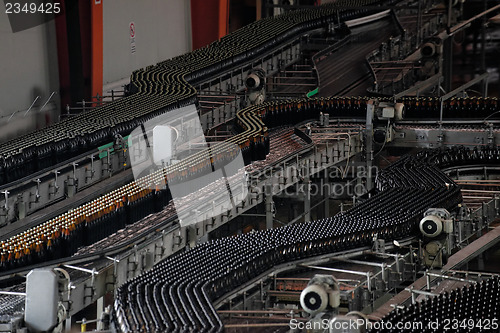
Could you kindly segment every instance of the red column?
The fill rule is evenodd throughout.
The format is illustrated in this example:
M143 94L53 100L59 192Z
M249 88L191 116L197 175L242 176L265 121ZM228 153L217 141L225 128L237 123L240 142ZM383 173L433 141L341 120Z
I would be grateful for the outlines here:
M91 5L94 1L89 2L88 0L78 0L79 8L79 24L80 28L81 48L81 69L83 77L84 83L83 91L83 95L86 100L91 100L92 95L93 91L91 89L91 76L92 68L91 53L92 47L91 28L92 24L91 19Z
M103 19L103 8L102 0L92 0L91 3L91 75L91 96L103 95Z
M218 37L221 38L228 34L229 18L229 0L219 0L219 10L218 23L219 21Z
M67 37L66 15L65 10L65 2L61 0L61 15L57 15L55 18L56 31L57 49L58 59L59 81L60 91L59 91L61 102L62 109L64 110L66 106L71 103L70 83L69 66L68 46Z
M191 15L192 37L193 50L207 45L216 40L224 36L228 33L229 7L229 0L191 0Z

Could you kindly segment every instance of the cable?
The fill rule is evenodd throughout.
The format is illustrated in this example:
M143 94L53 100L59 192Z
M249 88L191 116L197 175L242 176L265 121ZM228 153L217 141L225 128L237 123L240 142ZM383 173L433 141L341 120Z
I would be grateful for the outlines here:
M344 171L342 175L342 179L344 179L347 173L349 165L350 160L351 144L351 135L349 133L345 133L348 137L348 154L346 164Z
M481 121L485 121L494 115L498 113L500 113L500 110L499 110L497 111L496 111L492 113L488 116Z
M384 148L387 141L387 137L389 129L390 121L390 119L388 119L385 133L385 139L381 148L380 149L373 157L374 158L378 156Z

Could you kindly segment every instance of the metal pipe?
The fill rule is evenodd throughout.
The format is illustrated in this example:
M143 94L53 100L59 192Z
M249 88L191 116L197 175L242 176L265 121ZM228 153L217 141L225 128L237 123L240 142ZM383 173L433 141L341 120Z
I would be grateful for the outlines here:
M300 83L302 84L292 83L281 83L275 82L271 84L274 84L272 85L279 86L312 86L316 87L316 85L314 84L304 84Z
M27 295L27 293L18 292L4 291L0 291L0 295L6 295L15 296L26 297Z
M421 43L422 35L421 37L422 32L422 28L421 30L422 24L422 14L421 1L418 1L418 6L417 25L417 45L420 45Z
M330 271L334 272L351 274L363 276L367 276L367 273L372 273L370 272L364 272L349 270L333 268L317 266L309 265L300 265L300 266L308 268L321 270Z
M41 96L37 96L31 105L28 109L23 116L24 118L27 114L32 108L36 102L40 97Z
M16 112L13 112L7 121L8 123L14 115L15 114L19 111L14 111Z
M460 274L471 274L480 276L482 275L495 276L499 275L498 273L482 272L471 271L459 270L449 269L451 270L446 270L445 272L457 273Z
M500 186L500 180L493 180L495 179L489 180L470 180L465 179L461 180L456 180L454 181L458 184L470 185L485 186Z
M374 159L372 146L373 142L373 119L375 111L375 104L374 106L375 101L368 101L367 103L365 131L366 135L366 164L367 170L366 185L366 189L368 193L372 188L372 171L373 157Z
M299 79L310 80L314 80L317 78L312 77L296 76L290 77L276 76L272 78L279 79ZM300 85L302 85L301 83Z
M489 77L489 74L490 73L486 72L481 75L464 84L445 95L443 95L439 100L444 101L454 96L458 93L463 91L468 88L476 84Z
M421 290L409 288L405 288L405 290L413 293L428 296L438 296L439 294L434 293Z
M237 314L235 313L249 314L253 313L258 314L267 314L265 313L274 314L290 314L291 312L292 311L284 310L218 310L217 313L222 314Z
M83 268L66 264L62 266L72 269L77 270L88 273L92 275L98 275L99 273L95 271L95 269L90 270L90 269Z
M373 266L382 268L387 264L383 263L380 263L370 262L358 260L351 259L337 258L333 257L335 258L331 258L334 260L351 263L356 264L371 266Z
M204 103L209 104L213 104L224 105L227 103L218 101L212 101L200 100L199 102L200 104Z
M427 272L426 275L429 276L441 278L455 281L472 283L476 283L477 281L460 278L457 277L440 274L433 273L429 272Z
M418 82L410 88L406 90L395 95L394 98L397 99L401 98L414 92L419 92L420 90L424 90L428 88L433 87L438 83L442 82L442 75L438 73L428 79L424 81Z
M461 189L462 192L466 192L479 193L491 193L493 194L500 193L500 191L484 190L475 190Z
M500 10L500 4L499 4L481 13L476 15L469 19L457 25L450 29L450 36L454 35L454 34L463 29L469 27L470 23L477 19L482 17L494 11L499 10Z
M290 323L251 323L253 324L248 323L246 324L226 324L225 323L224 328L248 328L255 327L253 328L262 327L289 327ZM303 320L300 318L295 318L298 320Z
M48 103L53 96L53 95L57 93L55 90L54 93L53 91L47 100L40 109L39 111L42 111L44 108Z

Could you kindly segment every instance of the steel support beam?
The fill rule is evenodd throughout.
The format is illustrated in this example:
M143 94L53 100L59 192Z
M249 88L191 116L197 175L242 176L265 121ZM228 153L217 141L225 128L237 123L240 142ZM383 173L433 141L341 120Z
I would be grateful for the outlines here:
M305 176L307 177L304 177L304 191L305 189L304 198L304 221L306 221L306 222L311 220L311 182L309 176Z
M372 100L367 103L366 124L365 130L366 144L365 143L366 149L366 160L367 172L366 187L367 191L371 191L373 184L373 177L372 173L373 159L373 119L375 107L373 100Z
M273 204L274 204L273 200L273 196L272 185L270 184L266 184L265 187L265 196L266 216L266 229L273 229Z

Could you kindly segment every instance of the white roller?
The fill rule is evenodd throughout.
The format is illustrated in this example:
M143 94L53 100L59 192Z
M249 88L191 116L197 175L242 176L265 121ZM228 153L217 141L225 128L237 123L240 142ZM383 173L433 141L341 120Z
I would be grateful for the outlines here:
M404 117L404 109L405 107L403 103L396 103L394 108L395 112L395 117L394 115L395 120L402 120Z
M421 47L420 52L422 55L423 56L427 57L431 57L435 55L436 51L436 45L433 43L430 42L426 43Z
M320 312L324 311L328 305L329 301L329 297L327 291L320 285L310 285L303 290L300 296L300 303L303 309L307 312L313 315Z
M432 215L428 215L430 216L426 216L420 221L419 226L420 230L424 236L431 238L433 238L438 236L442 233L443 229L443 225L442 220L440 217Z
M245 83L248 89L257 89L260 85L260 80L259 76L253 73L248 75L246 80ZM254 83L254 84L249 85L249 82L252 82L253 79Z

